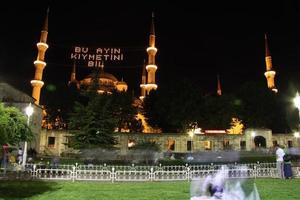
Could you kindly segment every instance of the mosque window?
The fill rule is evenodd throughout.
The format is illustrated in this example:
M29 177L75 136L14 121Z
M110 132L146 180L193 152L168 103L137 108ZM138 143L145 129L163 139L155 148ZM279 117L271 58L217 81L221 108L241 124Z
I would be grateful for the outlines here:
M192 141L187 141L187 151L192 151Z
M225 139L223 142L223 146L224 150L226 150L230 149L230 144L228 139Z
M204 141L204 149L207 150L211 150L212 149L211 145L211 141Z
M54 148L55 144L55 137L48 137L48 147L53 148Z
M292 141L290 139L288 142L288 148L294 147L293 146Z
M167 149L173 151L175 150L175 140L171 139L168 139L167 142Z
M246 150L246 141L240 141L240 146L241 150Z

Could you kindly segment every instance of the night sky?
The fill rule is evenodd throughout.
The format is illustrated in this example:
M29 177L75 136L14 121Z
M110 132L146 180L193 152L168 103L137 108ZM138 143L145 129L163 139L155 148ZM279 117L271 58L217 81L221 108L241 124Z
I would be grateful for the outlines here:
M165 84L171 81L177 82L181 79L188 79L199 84L204 91L215 92L217 83L215 78L220 75L223 93L235 91L242 83L249 81L265 81L264 33L268 33L270 50L272 55L274 69L277 73L275 79L279 92L286 92L288 87L300 88L300 8L299 3L286 1L266 1L258 3L241 1L232 3L226 1L206 3L195 1L145 1L138 3L131 1L61 1L55 0L51 1L26 1L26 5L20 1L11 2L1 6L0 15L0 81L6 81L31 96L31 88L30 81L34 76L35 69L33 63L37 55L36 44L39 40L41 30L48 5L50 5L48 42L49 48L46 53L46 59L47 65L43 74L45 85L42 90L41 102L43 103L43 92L47 91L50 85L60 88L68 82L73 62L70 58L70 50L75 46L100 47L121 47L125 53L123 63L107 63L104 70L113 74L119 79L123 78L129 84L129 90L134 92L138 97L143 61L147 57L146 50L148 42L151 18L151 11L155 12L155 21L156 43L158 50L156 61L158 68L156 74L158 86ZM88 74L90 69L83 64L78 64L78 79L82 78Z

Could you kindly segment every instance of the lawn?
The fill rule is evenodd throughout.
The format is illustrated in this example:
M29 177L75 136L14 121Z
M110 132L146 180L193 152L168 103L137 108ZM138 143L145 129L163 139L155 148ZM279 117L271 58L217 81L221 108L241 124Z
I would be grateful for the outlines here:
M4 200L15 199L46 200L54 199L59 200L78 200L85 199L92 200L96 199L103 200L182 200L188 200L190 197L190 182L185 181L173 182L152 182L116 183L94 182L65 182L61 181L57 182L49 181L2 181L0 183L0 199L6 199ZM261 199L262 200L299 200L300 196L300 179L281 180L279 179L259 179L255 180Z

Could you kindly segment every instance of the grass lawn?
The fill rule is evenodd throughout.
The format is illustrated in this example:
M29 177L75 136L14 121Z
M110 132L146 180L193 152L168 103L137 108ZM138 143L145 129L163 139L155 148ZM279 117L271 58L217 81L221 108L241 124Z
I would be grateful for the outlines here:
M185 181L173 182L138 182L130 183L126 182L118 183L92 182L66 182L60 181L56 182L50 181L6 181L0 180L0 199L6 199L4 200L15 199L46 200L50 200L54 199L59 200L82 200L80 199L92 200L96 199L103 200L188 200L190 197L190 182ZM261 199L262 200L300 200L300 179L281 180L279 179L257 179L255 180Z

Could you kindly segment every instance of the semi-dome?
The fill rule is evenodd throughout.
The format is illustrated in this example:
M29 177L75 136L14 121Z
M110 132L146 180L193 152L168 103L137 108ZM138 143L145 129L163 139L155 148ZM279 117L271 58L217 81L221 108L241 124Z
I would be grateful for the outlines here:
M118 91L127 91L128 87L127 83L123 81L123 78L121 81L117 82L116 87Z

